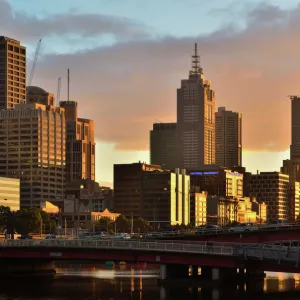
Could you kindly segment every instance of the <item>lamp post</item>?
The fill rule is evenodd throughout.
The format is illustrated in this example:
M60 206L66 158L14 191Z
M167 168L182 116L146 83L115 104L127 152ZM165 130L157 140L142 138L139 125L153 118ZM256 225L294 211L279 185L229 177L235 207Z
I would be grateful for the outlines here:
M154 195L154 206L153 215L153 219L154 223L152 224L154 224L153 229L155 233L156 231L156 195ZM158 199L160 199L159 197Z

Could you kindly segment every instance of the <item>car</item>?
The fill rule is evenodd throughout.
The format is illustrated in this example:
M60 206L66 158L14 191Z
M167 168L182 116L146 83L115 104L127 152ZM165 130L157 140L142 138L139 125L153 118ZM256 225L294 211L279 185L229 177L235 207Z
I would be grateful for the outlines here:
M249 223L241 223L229 228L229 232L244 232L257 231L258 229L258 227L257 226L253 226Z
M216 225L203 225L195 228L195 233L198 234L215 234L220 233L224 230L223 229Z
M28 239L33 239L33 237L28 234L20 234L22 235L17 238L19 239L23 239L21 240Z
M286 228L290 227L290 226L287 221L283 220L274 220L270 221L266 224L261 226L262 229L276 229L284 227Z
M109 239L111 238L110 234L104 231L99 231L101 232L87 232L83 233L78 236L78 239L87 239L91 240L100 239Z
M56 235L50 234L46 236L45 239L56 239Z
M126 240L130 239L132 237L127 233L117 233L113 236L112 237L113 239L117 239Z

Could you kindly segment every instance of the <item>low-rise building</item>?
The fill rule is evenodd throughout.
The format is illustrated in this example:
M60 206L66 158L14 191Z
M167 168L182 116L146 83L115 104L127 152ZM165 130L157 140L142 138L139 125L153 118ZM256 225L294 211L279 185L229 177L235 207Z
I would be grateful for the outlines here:
M20 209L20 180L15 178L0 177L0 206L4 206L9 207L11 211L16 211Z
M257 218L257 223L262 224L267 222L267 206L264 202L258 203L260 202L257 202L256 198L252 198L251 200L252 206L252 210L256 212Z
M195 227L199 226L204 225L207 223L207 217L206 219L207 213L207 193L205 192L192 192L190 195L190 224Z
M248 197L244 197L246 198L240 198L238 199L237 218L237 222L242 223L255 223L259 220L257 220L257 215L256 211L253 211L252 208L252 203L250 198Z
M89 230L93 230L101 218L106 218L110 220L113 222L121 215L117 213L112 213L107 210L107 209L102 212L63 212L62 216L64 223L67 228L72 228L76 231L81 230L79 229Z
M222 226L227 226L234 222L243 223L266 223L266 204L262 203L257 203L256 200L251 200L249 197L241 198L225 197L211 196L207 196L207 223Z
M66 198L64 202L64 212L100 212L104 211L105 207L105 197L99 184L99 183L89 179L78 179L67 183L66 188Z

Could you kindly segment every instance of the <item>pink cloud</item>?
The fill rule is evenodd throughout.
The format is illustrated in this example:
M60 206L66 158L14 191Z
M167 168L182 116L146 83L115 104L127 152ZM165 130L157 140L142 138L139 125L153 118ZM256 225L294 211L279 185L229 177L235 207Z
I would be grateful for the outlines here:
M71 67L71 98L79 103L80 115L95 120L97 139L107 142L115 143L118 150L148 150L149 131L156 120L167 122L176 120L176 90L180 85L180 80L187 78L190 65L190 56L194 42L198 41L205 77L211 81L216 93L217 106L223 106L243 114L243 148L258 151L282 151L290 146L290 101L287 96L299 92L300 86L300 40L300 7L293 11L284 11L272 6L264 5L250 12L247 27L240 31L227 28L207 36L180 38L166 37L158 40L148 39L138 40L83 52L66 55L49 55L41 59L35 75L35 83L55 93L57 78L66 74L66 69ZM62 88L66 90L65 79Z

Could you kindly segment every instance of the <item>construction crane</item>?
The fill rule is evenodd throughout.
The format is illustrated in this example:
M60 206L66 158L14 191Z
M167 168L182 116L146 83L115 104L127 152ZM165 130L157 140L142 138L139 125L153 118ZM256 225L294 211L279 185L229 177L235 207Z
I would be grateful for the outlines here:
M34 58L32 67L29 78L27 84L27 86L31 86L33 78L36 65L40 50L42 40L41 38L38 42L37 47L36 49Z
M57 106L59 106L60 101L60 97L61 83L61 77L59 77L58 80L57 95Z

